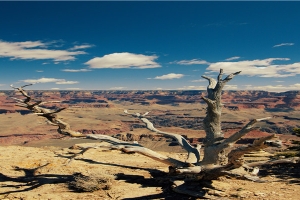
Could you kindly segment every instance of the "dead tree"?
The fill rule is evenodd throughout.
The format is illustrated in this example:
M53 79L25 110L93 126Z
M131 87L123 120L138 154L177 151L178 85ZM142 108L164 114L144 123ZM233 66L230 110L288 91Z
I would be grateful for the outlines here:
M60 117L56 114L67 108L61 108L56 110L52 110L45 108L39 106L51 102L44 102L39 100L37 101L30 97L27 93L23 88L29 86L33 85L34 84L29 84L17 88L12 85L10 86L21 93L25 98L26 99L20 99L13 97L12 98L17 101L16 107L17 106L26 108L31 111L35 114L42 117L46 118L48 123L55 126L58 126L58 130L57 128L58 133L65 135L68 135L74 137L83 137L85 136L81 133L76 131L71 130L70 125L58 118Z
M248 145L235 148L233 146L238 140L252 130L256 122L271 119L269 117L258 119L253 119L240 130L229 137L225 139L221 127L221 120L222 106L221 98L222 90L227 82L228 82L241 72L232 73L222 80L223 73L222 68L216 80L210 77L202 76L203 78L208 80L207 97L201 97L206 102L207 106L206 116L203 121L204 127L206 134L204 145L204 153L202 157L200 151L201 145L192 146L182 135L161 131L155 128L153 124L146 118L148 111L144 114L136 113L129 113L126 109L124 112L143 121L148 129L161 135L175 139L180 146L187 151L187 159L184 161L168 157L146 148L139 144L123 141L110 136L92 134L84 135L78 132L71 130L69 124L61 120L56 114L65 109L65 107L54 111L40 107L44 102L35 100L26 93L23 88L30 85L26 85L18 88L11 86L20 92L26 99L20 99L14 98L18 103L17 105L28 109L39 116L45 117L53 125L58 126L58 132L62 134L74 137L84 137L107 142L112 145L104 147L108 148L115 149L128 153L139 153L155 160L169 165L170 173L174 175L188 174L193 176L195 180L212 180L224 175L233 175L237 177L243 177L255 181L259 180L256 173L260 170L256 167L265 164L271 164L283 162L286 163L292 163L299 162L299 157L274 161L250 163L245 163L243 159L243 155L252 151L259 150L266 147L265 142L275 137L275 135L270 135L266 137L255 140L253 144ZM188 194L194 196L202 196L198 193L184 192L179 186L174 188L174 191ZM91 148L103 147L102 143L87 147L82 147L82 153Z

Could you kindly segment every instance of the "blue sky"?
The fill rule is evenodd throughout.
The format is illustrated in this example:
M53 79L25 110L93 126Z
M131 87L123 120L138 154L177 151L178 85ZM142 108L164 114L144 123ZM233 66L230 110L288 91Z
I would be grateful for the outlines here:
M221 67L226 74L238 71L243 72L229 83L225 89L236 90L251 90L284 91L300 89L300 2L100 2L0 2L0 90L10 89L10 84L17 86L37 82L31 89L79 89L102 90L107 89L138 90L175 89L184 90L206 90L207 83L200 75L216 77Z

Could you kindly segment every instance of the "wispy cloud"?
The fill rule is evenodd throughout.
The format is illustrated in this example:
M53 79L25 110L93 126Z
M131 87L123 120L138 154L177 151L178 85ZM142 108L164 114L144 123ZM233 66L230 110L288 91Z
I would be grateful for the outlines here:
M233 56L235 57L231 57L224 60L229 61L240 59L241 58L237 56Z
M49 78L42 78L38 79L32 79L20 80L26 83L49 83L53 82L57 84L76 84L80 82L76 81L66 81L65 79Z
M156 68L161 67L159 64L154 61L159 57L155 56L149 56L141 54L137 54L125 52L121 53L115 53L106 55L102 57L97 57L92 59L85 63L87 66L88 64L90 68L111 68L115 69L126 68L141 69L152 68Z
M0 84L0 86L5 86L7 84Z
M121 90L127 88L125 87L114 87L110 88L110 90Z
M181 74L170 73L165 75L160 76L156 76L155 78L152 79L168 80L169 79L178 79L183 77L185 75ZM151 79L153 78L149 78L147 79Z
M50 43L44 43L40 41L36 41L14 42L9 42L1 41L0 39L0 57L8 57L12 59L34 59L32 60L50 59L56 61L68 61L75 60L75 56L83 54L87 54L83 51L77 51L59 50L47 49L49 44Z
M236 85L225 85L224 90L237 90L238 88L238 86Z
M293 90L299 90L300 86L300 83L295 83L297 84L287 85L273 85L257 86L247 85L246 89L249 90L262 90L272 92L283 92Z
M273 47L287 46L293 46L295 44L293 43L282 43L280 44L274 45Z
M203 79L198 79L200 80L191 80L191 82L205 82L207 80Z
M42 70L36 70L36 72L40 72L38 73L45 72Z
M204 60L194 59L190 60L184 60L171 62L170 64L175 64L184 65L188 65L203 64L210 64L210 63Z
M46 83L55 82L64 81L64 79L48 78L42 78L38 79L30 79L22 80L23 82L30 83Z
M93 47L95 45L91 45L85 44L87 45L76 45L68 50L72 50L73 52L73 50L84 49Z
M55 83L57 84L76 84L80 82L76 81L67 81L63 80L65 81L59 81Z
M176 88L179 90L206 90L206 86L184 86L180 88Z
M51 88L51 90L60 90L60 88Z
M60 71L69 72L86 72L91 71L93 70L85 69L64 69Z
M241 75L257 76L262 77L287 77L294 76L298 74L300 74L300 62L298 63L286 64L274 64L274 61L286 61L291 60L288 58L266 58L268 59L258 60L249 60L233 62L221 62L213 63L206 69L216 72L223 68L226 73L231 73L239 71L242 71Z

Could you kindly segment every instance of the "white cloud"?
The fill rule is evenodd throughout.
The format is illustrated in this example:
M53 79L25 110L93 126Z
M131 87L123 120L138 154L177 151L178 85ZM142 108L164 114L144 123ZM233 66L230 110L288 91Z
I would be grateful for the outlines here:
M40 72L38 73L45 72L42 70L36 70L36 72Z
M203 79L198 79L200 80L191 80L191 82L205 82L207 80Z
M287 46L293 46L295 44L293 43L282 43L280 44L274 45L273 47Z
M86 72L91 71L93 70L85 69L64 69L60 71L69 72Z
M0 84L0 86L4 86L6 84Z
M184 60L171 62L170 64L174 64L187 65L203 64L210 64L210 63L204 60L193 59L191 60Z
M236 85L225 85L224 88L224 90L237 90L238 88L238 86Z
M93 47L93 45L75 45L75 46L69 49L69 50L73 50L84 49Z
M205 90L208 88L205 86L184 86L181 88L176 88L179 90Z
M293 90L300 90L300 83L295 83L297 84L287 85L271 85L259 86L255 86L249 85L245 88L248 90L262 90L272 92L283 92Z
M55 61L60 61L75 60L75 56L78 55L83 54L87 54L83 51L75 51L61 50L57 50L47 49L49 43L44 43L40 41L36 41L16 42L9 42L1 41L0 39L0 57L8 57L12 59L31 59L36 60L47 59L51 59Z
M51 88L51 90L60 90L60 88Z
M42 78L38 79L30 79L22 80L23 82L30 83L47 83L54 82L65 81L64 79L48 78Z
M110 88L110 90L121 90L127 88L125 87L114 87Z
M266 58L268 59L258 60L251 60L232 62L222 62L212 63L207 69L218 73L221 68L224 69L224 72L229 73L237 72L238 71L242 71L241 75L257 76L262 77L286 77L295 76L296 74L300 74L300 63L286 64L273 64L274 61L286 61L290 59L288 58Z
M63 80L65 81L59 81L55 83L57 84L76 84L80 82L76 81L67 81Z
M160 76L156 76L155 78L152 79L168 80L166 79L178 79L183 77L185 75L181 74L170 73L165 75Z
M237 56L233 56L235 57L231 57L224 60L229 61L240 59L241 58Z
M57 84L75 84L80 82L76 81L67 81L64 79L48 78L42 78L38 79L30 79L22 80L23 82L28 83L49 83L53 82Z
M88 64L90 68L112 68L116 69L125 68L143 69L150 68L155 68L162 67L158 64L154 60L158 58L157 56L149 56L140 54L136 54L125 52L122 53L114 53L106 55L102 57L97 57L92 59L85 63L87 66Z

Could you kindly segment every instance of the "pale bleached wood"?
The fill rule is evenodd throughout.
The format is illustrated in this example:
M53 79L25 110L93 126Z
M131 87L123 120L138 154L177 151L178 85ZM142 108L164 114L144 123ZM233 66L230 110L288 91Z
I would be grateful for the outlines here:
M22 88L29 86L33 85L34 84L29 84L19 87L15 87L11 85L12 88L20 92L26 99L24 100L13 97L12 98L16 100L17 104L15 105L26 108L31 111L35 114L42 117L46 118L51 125L55 125L58 126L58 130L57 128L58 133L65 135L68 135L74 137L85 137L82 133L72 130L71 129L69 124L61 120L56 114L67 108L60 108L56 110L47 109L39 106L40 105L48 102L38 101L34 101L34 99L28 95L26 91Z
M236 142L241 138L251 131L253 128L254 124L260 121L262 121L267 120L273 118L271 117L264 117L266 118L254 119L252 120L247 124L239 131L235 133L228 138L224 140L220 146L220 148L224 148L229 145Z
M180 167L184 167L188 166L188 164L179 160L171 158L167 156L158 153L150 149L146 148L139 144L123 141L113 137L107 135L103 135L97 134L99 135L92 134L88 134L87 133L86 138L98 140L107 142L111 144L113 144L108 147L110 148L120 150L127 153L138 153L153 159L154 160L161 162L168 165L176 168Z
M273 134L262 138L260 138L254 141L253 144L248 145L246 146L242 146L230 151L230 152L228 155L228 164L226 165L232 165L233 168L237 168L244 165L244 161L245 160L241 159L244 155L245 154L253 151L257 151L262 149L266 147L267 146L263 143L267 140L269 140L275 137L275 135Z
M224 135L221 128L221 119L222 107L223 105L221 101L221 93L224 86L237 75L241 72L241 71L230 74L224 79L222 80L223 73L223 69L220 70L217 81L213 78L203 75L202 78L207 79L209 82L207 89L207 97L200 97L207 103L206 115L203 121L203 127L206 133L206 136L204 142L204 153L202 163L205 164L226 164L226 156L225 148L218 147L222 140L224 140Z
M198 145L195 147L191 145L190 144L184 137L178 134L167 132L162 131L155 128L152 122L151 122L146 118L145 117L149 112L146 113L142 115L139 113L130 113L126 110L124 110L124 113L137 117L143 122L146 124L147 129L165 136L175 139L180 146L188 152L188 158L187 160L191 163L196 163L200 161L200 151L201 145Z

